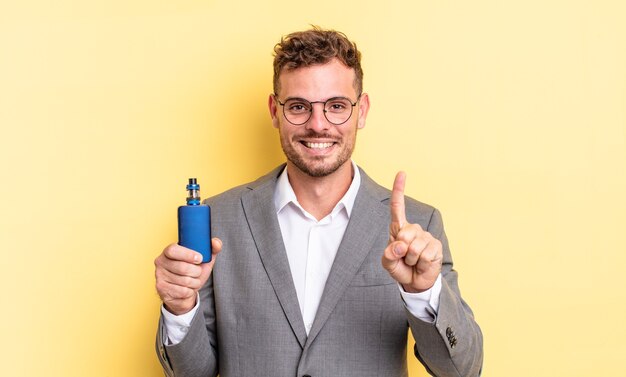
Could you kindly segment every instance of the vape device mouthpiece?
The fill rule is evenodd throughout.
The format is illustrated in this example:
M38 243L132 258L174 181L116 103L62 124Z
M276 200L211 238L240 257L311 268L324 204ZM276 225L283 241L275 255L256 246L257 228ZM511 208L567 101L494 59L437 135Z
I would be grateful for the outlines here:
M186 188L188 192L188 196L186 200L188 206L189 205L199 205L201 200L200 195L200 185L196 183L198 182L196 178L189 178L189 182Z

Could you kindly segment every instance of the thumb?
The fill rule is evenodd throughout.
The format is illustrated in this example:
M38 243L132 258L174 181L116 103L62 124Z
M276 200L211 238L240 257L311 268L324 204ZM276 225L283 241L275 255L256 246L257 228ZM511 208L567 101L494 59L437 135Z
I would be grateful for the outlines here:
M200 265L201 269L201 273L199 279L202 283L202 285L204 285L208 279L212 272L215 262L215 256L213 256L212 260L208 263L204 263Z
M384 268L390 272L395 270L397 264L406 254L408 250L408 245L405 243L400 241L390 242L384 251L382 258L382 264Z

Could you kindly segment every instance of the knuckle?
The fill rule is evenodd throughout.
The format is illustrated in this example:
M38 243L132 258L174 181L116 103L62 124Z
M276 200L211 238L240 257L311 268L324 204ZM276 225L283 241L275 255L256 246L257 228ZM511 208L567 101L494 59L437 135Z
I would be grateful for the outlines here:
M190 288L196 291L202 288L206 280L202 279L193 279L193 280L190 285Z
M169 259L177 260L180 259L180 252L179 245L175 243L172 243L165 248L163 252L163 255Z
M395 238L397 242L398 241L401 241L406 243L410 243L414 237L412 237L408 229L404 228L403 229L399 231Z
M162 267L164 264L166 260L166 256L162 253L154 259L154 263L155 267Z
M195 265L190 263L184 262L183 261L184 271L184 275L188 277L194 278L198 276L198 266Z
M412 252L417 253L421 252L424 248L425 244L422 239L418 238L416 238L412 240L409 246L409 248Z
M169 264L167 269L170 273L174 274L179 275L185 275L185 266L184 262L175 261L170 263Z
M387 246L387 247L384 251L381 258L383 263L384 264L388 262L393 261L395 258L392 257L394 256L393 245L391 244Z
M169 245L164 248L162 255L169 256L172 252L173 243Z
M197 284L197 279L188 276L183 279L183 284L182 284L185 288L194 289L196 288Z
M426 261L431 262L437 257L437 253L436 250L432 249L428 249L424 251L423 255Z
M179 299L184 298L183 289L182 287L172 286L171 285L167 291L167 296L173 299Z
M184 262L180 262L179 265L180 274L184 276L189 276L191 271L191 265L188 263Z
M188 287L181 287L179 290L179 298L183 299L187 299L195 295L195 290L192 289Z
M186 265L187 275L188 276L192 277L196 277L197 275L197 269L195 265L187 263Z
M166 291L166 286L167 284L161 280L157 280L155 287L160 296L163 296Z
M203 270L201 266L193 264L192 265L192 277L197 278L201 277L202 275Z

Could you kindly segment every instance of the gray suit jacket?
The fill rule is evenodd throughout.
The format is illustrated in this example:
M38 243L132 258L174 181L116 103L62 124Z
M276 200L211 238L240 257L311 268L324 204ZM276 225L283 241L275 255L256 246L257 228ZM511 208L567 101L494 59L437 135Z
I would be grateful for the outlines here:
M212 235L223 240L223 250L217 259L212 276L200 292L200 308L193 319L189 331L181 343L171 346L163 346L161 322L157 334L157 352L166 374L170 376L214 376L219 373L221 377L277 376L380 377L407 376L406 356L407 326L411 330L416 341L414 349L416 356L434 376L478 376L482 365L482 335L469 307L461 298L440 214L436 209L412 199L405 199L408 222L420 224L443 243L443 284L437 318L434 324L426 323L412 316L405 308L396 283L382 267L381 257L388 241L389 207L390 191L378 185L361 171L362 181L348 225L325 286L316 317L308 336L301 314L273 202L274 187L283 165L252 183L235 188L207 200L212 209Z

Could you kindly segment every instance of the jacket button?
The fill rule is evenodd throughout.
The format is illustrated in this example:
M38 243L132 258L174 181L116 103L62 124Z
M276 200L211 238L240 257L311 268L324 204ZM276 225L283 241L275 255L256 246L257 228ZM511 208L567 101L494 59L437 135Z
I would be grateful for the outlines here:
M308 375L304 375L301 377L311 377L311 376L307 374Z
M457 343L457 341L456 337L452 337L454 338L451 338L450 343L451 348L455 348L455 347Z

